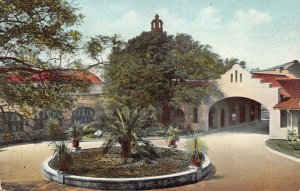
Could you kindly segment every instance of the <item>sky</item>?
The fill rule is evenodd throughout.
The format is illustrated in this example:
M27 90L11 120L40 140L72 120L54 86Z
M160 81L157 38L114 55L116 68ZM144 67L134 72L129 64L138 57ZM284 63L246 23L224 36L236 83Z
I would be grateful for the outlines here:
M150 23L157 12L164 23L164 30L169 34L185 33L190 35L202 44L207 44L211 46L213 51L220 55L223 58L237 58L246 62L249 69L259 68L263 69L295 60L300 60L300 0L75 0L73 3L82 9L79 10L85 17L82 24L77 29L87 36L120 34L125 41L138 35L144 31L150 31Z

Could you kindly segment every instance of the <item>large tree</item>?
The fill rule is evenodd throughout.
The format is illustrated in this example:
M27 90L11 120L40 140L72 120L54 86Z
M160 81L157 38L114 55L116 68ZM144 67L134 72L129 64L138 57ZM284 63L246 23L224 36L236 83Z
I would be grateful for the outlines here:
M4 132L10 132L12 128L9 123L7 111L17 111L23 115L27 120L31 119L32 114L41 109L63 110L71 108L76 98L70 95L75 92L82 91L86 91L89 85L89 81L85 76L87 69L95 65L104 64L100 57L107 47L111 46L111 42L118 44L116 36L112 37L95 37L85 42L81 33L74 28L82 22L83 17L80 13L76 5L66 0L1 0L0 3L0 108L0 118L1 122L8 122L5 126ZM81 55L87 55L96 62L88 67L83 65Z
M0 5L0 96L2 100L3 106L9 105L26 106L33 108L43 108L47 107L60 108L71 106L72 98L66 94L77 91L79 87L83 87L72 71L67 71L70 67L71 62L67 63L66 57L70 56L76 52L82 35L77 31L70 28L80 23L83 16L77 13L77 8L63 0L30 0L26 1L10 0L1 0Z
M104 62L101 58L102 53L113 44L118 45L117 36L110 37L100 36L91 38L86 42L79 31L75 30L75 26L81 24L83 17L76 5L66 0L28 0L24 1L16 0L0 0L0 93L1 103L7 103L0 106L0 109L7 105L21 106L33 108L52 108L56 109L69 108L72 104L74 100L70 93L86 90L89 81L85 78L79 77L76 71L80 71L80 76L84 76L86 70L95 65L103 64ZM89 56L95 63L87 67L82 65L82 54Z
M185 34L178 34L175 36L154 32L143 32L142 34L128 41L123 48L113 51L110 57L111 66L107 68L105 76L106 82L104 89L105 95L109 101L132 108L142 108L151 105L157 106L163 104L163 113L162 122L166 124L170 118L169 111L171 106L178 106L187 101L198 101L209 94L218 92L214 86L195 86L195 80L198 82L206 82L211 79L216 79L224 70L223 62L217 54L212 51L208 45L202 45L190 36Z

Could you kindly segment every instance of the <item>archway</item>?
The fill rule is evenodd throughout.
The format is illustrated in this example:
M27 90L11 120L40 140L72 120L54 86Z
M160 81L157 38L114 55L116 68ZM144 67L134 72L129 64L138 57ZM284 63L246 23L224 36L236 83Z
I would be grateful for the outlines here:
M269 114L268 109L262 106L262 104L252 99L244 97L228 97L220 100L211 105L209 109L208 116L208 125L209 129L221 128L225 128L235 126L246 126L251 124L256 127L263 128L265 133L269 134Z
M182 109L178 108L176 109L172 109L171 112L171 121L172 125L181 129L184 129L185 119L185 114Z
M218 128L218 123L217 123L218 121L217 112L215 108L214 107L210 109L209 114L209 128Z
M220 121L221 127L223 127L225 126L225 112L223 108L221 111L221 123Z
M81 124L86 124L90 123L94 121L94 115L95 111L91 108L87 107L80 107L76 109L72 112L72 123L74 124L78 122Z

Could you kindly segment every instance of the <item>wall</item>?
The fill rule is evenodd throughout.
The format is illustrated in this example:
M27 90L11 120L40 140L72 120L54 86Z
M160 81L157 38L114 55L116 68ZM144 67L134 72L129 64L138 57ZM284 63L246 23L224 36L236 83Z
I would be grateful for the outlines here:
M286 136L287 130L280 127L280 111L273 109L273 107L278 103L279 99L279 88L275 87L271 88L271 84L267 83L261 83L260 79L252 78L252 74L238 65L234 65L231 70L222 75L218 82L219 87L224 97L243 97L251 99L261 103L264 107L268 109L270 116L269 129L270 127L270 136L274 138L283 138ZM240 73L242 76L242 81L240 81ZM233 75L233 80L231 83L231 75ZM237 72L237 81L235 76Z

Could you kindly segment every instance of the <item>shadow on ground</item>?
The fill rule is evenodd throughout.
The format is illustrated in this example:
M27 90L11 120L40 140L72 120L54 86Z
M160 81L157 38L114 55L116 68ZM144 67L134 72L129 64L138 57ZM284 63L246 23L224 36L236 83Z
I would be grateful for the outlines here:
M40 180L42 181L23 182L16 182L2 183L2 186L5 191L43 191L47 190L52 191L71 191L69 190L76 191L81 191L85 190L85 189L68 186L60 184L45 180ZM90 189L89 189L89 190L93 191Z
M200 181L215 180L220 179L224 177L224 176L215 175L217 171L217 169L215 165L211 163L211 168L210 172Z

